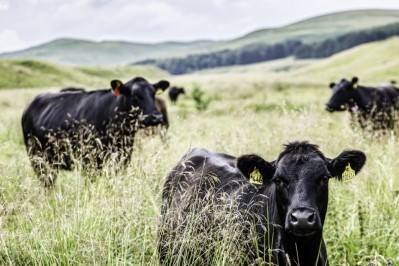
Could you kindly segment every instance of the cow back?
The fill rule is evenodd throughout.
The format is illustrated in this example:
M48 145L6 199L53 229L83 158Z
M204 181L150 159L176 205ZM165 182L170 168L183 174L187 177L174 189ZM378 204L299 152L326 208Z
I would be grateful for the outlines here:
M186 250L185 258L189 258L196 253L195 258L201 258L202 264L213 264L209 260L209 256L216 251L212 248L214 243L207 245L206 239L218 239L222 241L231 241L235 243L238 253L246 255L240 258L231 258L234 262L252 261L258 257L265 258L268 249L274 250L266 260L275 260L279 256L277 251L279 244L278 230L274 227L278 222L275 205L270 199L274 194L270 187L263 187L262 190L248 181L236 167L236 157L220 153L215 153L202 149L193 149L183 157L168 175L164 185L161 212L161 225L159 229L159 250L161 263L176 263L172 256L178 256L170 250ZM198 254L198 250L195 245L191 247L181 244L182 240L178 240L182 237L186 238L202 240L203 254ZM227 230L236 233L221 234Z

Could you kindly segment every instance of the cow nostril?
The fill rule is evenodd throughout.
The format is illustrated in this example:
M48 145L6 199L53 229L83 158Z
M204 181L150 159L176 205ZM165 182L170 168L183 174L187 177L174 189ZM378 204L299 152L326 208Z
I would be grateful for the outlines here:
M293 213L291 213L291 221L293 222L297 222L298 221L297 216Z
M309 223L313 223L315 220L315 212L311 212L313 213L310 215L309 214L308 221Z

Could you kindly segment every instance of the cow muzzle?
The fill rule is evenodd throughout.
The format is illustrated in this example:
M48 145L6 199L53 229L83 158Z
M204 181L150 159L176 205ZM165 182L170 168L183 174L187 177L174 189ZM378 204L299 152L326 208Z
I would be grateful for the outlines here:
M310 237L317 233L317 232L321 230L321 224L319 216L317 212L312 208L304 207L300 207L292 210L287 216L286 227L285 229L291 234L296 237L301 238L305 238Z
M332 112L335 110L333 108L326 104L325 108L328 112Z
M164 122L163 117L161 113L153 113L148 115L147 115L144 120L144 125L147 126L156 126L154 125L162 124Z
M345 111L347 109L345 105L333 106L329 104L326 104L325 109L330 112L339 111Z

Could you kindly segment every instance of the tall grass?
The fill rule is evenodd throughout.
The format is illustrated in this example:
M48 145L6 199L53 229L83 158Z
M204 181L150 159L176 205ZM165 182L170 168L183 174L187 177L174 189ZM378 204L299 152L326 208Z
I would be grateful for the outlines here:
M329 96L328 91L303 84L282 83L278 86L261 79L238 86L234 81L218 80L214 78L198 83L212 99L212 103L206 111L198 113L190 97L182 97L176 106L168 105L171 124L166 141L158 136L137 135L131 163L122 172L104 171L92 182L87 182L87 177L78 165L72 172L60 172L54 188L50 190L45 190L32 170L23 144L20 123L22 111L28 102L40 90L18 90L0 91L0 265L158 265L157 248L157 235L163 182L166 175L190 147L205 147L212 150L237 155L248 153L257 153L267 160L274 160L283 149L282 144L292 140L306 140L319 145L326 156L335 157L343 150L350 148L363 150L369 156L363 171L352 181L347 183L331 182L329 208L324 229L324 235L331 265L382 265L399 262L399 171L397 165L398 136L387 134L378 138L351 127L348 114L329 114L322 109ZM224 252L229 246L220 246L220 255L214 265L232 265L231 254ZM233 235L234 231L226 229L221 235ZM191 90L188 78L186 90Z

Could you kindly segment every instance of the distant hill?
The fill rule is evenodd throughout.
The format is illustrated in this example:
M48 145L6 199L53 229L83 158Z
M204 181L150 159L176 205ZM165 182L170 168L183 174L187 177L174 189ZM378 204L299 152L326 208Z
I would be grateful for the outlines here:
M0 59L0 89L7 88L33 88L54 87L61 88L67 86L72 86L92 88L108 88L111 80L116 78L125 81L137 76L142 76L148 79L158 79L168 77L167 73L153 66L144 66L104 67L77 67L65 66L33 60L15 59Z
M353 76L359 76L361 84L376 85L375 81L379 83L387 83L391 80L395 80L399 82L399 37L394 37L387 40L361 45L337 54L327 59L319 61L302 68L292 71L289 75L291 78L300 79L307 76L317 80L324 80L326 85L332 81L336 82L343 78L350 78Z
M159 59L149 59L137 62L136 65L140 64L153 65L165 70L172 74L183 74L205 69L216 68L225 66L244 65L285 58L293 56L298 59L311 59L324 58L359 45L372 42L384 40L394 36L399 36L399 22L363 30L354 31L325 39L319 42L305 43L298 40L288 40L282 43L270 44L256 44L246 45L241 48L224 50L215 52L192 55L179 58Z
M336 82L343 78L350 78L353 76L359 76L361 84L372 85L376 85L382 83L387 83L392 80L399 82L399 43L399 37L394 37L389 39L362 45L353 48L339 53L325 59L309 60L296 60L289 58L249 65L218 68L195 72L192 76L199 76L201 80L207 77L213 77L218 76L219 79L229 79L246 80L249 75L252 80L265 79L271 82L281 81L282 82L293 82L296 84L322 84L327 90L329 82ZM188 76L183 76L187 79Z
M264 29L255 31L237 39L221 41L168 42L152 44L113 41L95 42L86 40L66 39L60 39L21 51L1 54L0 57L7 58L24 58L44 60L66 64L87 65L122 65L146 59L158 59L174 57L182 57L191 54L219 51L226 49L234 49L253 44L273 44L293 39L299 40L305 43L309 42L321 41L328 38L354 31L385 25L399 21L399 10L361 10L357 11L349 11L330 14L304 20L287 26L271 29Z

